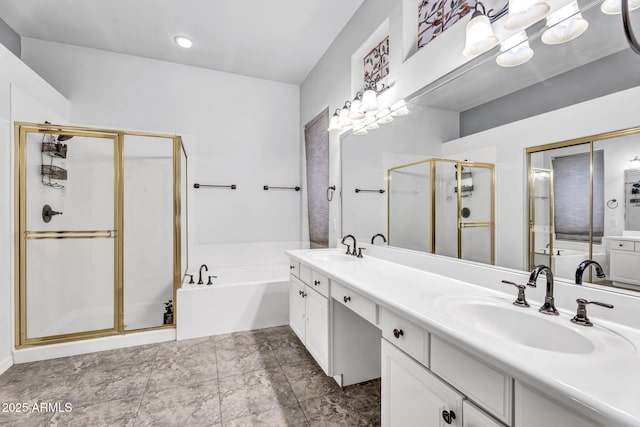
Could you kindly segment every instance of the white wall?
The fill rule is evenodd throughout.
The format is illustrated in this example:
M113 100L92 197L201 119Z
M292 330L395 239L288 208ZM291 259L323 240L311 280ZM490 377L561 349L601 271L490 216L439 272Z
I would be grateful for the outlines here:
M497 265L520 269L526 268L526 163L525 148L632 127L640 125L638 118L640 106L636 101L640 95L640 86L606 96L502 126L445 143L443 147L443 155L452 156L459 152L489 147L496 147L496 192L497 204L496 208L497 230L496 238L497 252Z
M261 186L300 186L299 103L299 87L292 85L143 58L23 38L23 60L71 100L70 118L72 122L124 129L141 129L180 134L192 134L195 142L189 156L189 167L196 182L207 184L237 184L238 190L193 189L193 182L189 182L190 212L189 237L193 244L207 244L272 241L291 241L300 239L300 192L263 191Z
M13 174L14 158L13 121L22 121L41 122L45 120L55 121L68 118L68 101L8 50L4 46L0 45L0 116L0 197L2 201L0 214L0 373L12 364L12 353L14 346L14 293L14 244L15 240L14 229L14 185Z

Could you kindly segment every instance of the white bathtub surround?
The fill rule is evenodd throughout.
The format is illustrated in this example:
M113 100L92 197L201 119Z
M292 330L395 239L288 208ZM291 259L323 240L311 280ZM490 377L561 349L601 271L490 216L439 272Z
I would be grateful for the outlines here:
M182 288L178 290L177 301L177 340L283 325L288 324L289 312L288 298L289 262L285 250L308 247L308 244L296 241L286 242L267 242L232 244L202 245L195 247L194 253L189 255L191 266L188 273L194 275L194 284L188 284L189 278L184 279ZM202 271L204 285L198 285L199 269L202 264L208 265L208 271ZM209 275L215 275L212 285L206 285Z
M601 425L640 426L640 407L637 403L640 395L640 355L640 320L637 315L638 297L598 289L588 286L576 286L567 281L558 280L555 287L556 304L561 316L545 316L536 311L545 296L544 278L538 282L538 288L527 288L528 309L512 307L511 303L515 298L515 289L499 282L503 279L524 283L528 278L527 272L499 268L426 254L362 244L368 249L364 258L349 260L330 257L310 256L314 251L302 250L289 252L290 256L373 301L382 309L387 309L399 314L488 364L498 368L516 380L517 385L525 384L543 392L556 403ZM534 326L567 331L574 337L584 339L585 347L558 351L520 344L512 340L490 334L462 321L452 314L454 305L466 302L479 305L484 299L496 302L496 310L505 310L520 319L532 318ZM576 312L575 298L614 303L613 310L589 306L589 316L595 325L591 328L574 325L569 321ZM552 334L548 334L550 347L567 345Z
M75 341L65 343L44 345L21 349L14 351L14 362L17 364L77 355L95 352L142 345L171 341L176 340L176 333L175 329L164 329L152 331L137 332L121 335L99 338Z

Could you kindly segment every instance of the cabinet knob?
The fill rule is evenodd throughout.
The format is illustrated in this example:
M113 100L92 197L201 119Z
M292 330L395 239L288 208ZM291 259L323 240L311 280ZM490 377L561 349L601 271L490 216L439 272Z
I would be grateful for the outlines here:
M302 295L303 293L303 291L301 290L299 290L299 295Z
M620 242L619 247L623 247L623 244L621 243Z
M399 338L404 335L404 333L402 329L397 329L397 328L393 330L393 334L395 338Z
M317 286L321 283L319 280L314 280L314 285Z
M350 296L344 296L343 299L345 303L349 302L351 300Z
M454 411L450 411L444 410L442 412L443 421L444 420L446 424L451 424L456 418Z
M290 269L292 270L296 268L295 267L294 265L290 265Z

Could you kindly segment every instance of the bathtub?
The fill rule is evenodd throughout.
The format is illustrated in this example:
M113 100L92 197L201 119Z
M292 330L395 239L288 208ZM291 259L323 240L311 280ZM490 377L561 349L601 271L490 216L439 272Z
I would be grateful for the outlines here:
M189 284L188 276L178 291L176 300L177 339L179 340L284 325L289 323L289 260L283 252L287 249L300 248L299 243L288 243L270 244L210 245L203 248L196 248L193 258L198 261L187 273L194 274L194 284ZM204 285L198 285L198 266L205 262L210 270L203 272ZM208 275L215 275L212 285L206 285Z
M575 273L578 266L582 261L589 259L588 252L584 250L574 249L570 249L554 248L551 258L551 267L555 277L573 280L575 279ZM603 268L608 276L608 266L606 253L598 248L594 247L592 259L600 264ZM535 260L536 264L549 265L548 249L542 248L536 251ZM585 281L589 275L585 274Z

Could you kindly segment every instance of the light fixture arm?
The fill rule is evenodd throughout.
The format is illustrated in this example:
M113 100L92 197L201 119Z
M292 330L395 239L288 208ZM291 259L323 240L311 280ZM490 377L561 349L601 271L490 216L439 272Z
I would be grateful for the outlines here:
M507 14L509 10L508 7L509 3L507 2L499 11L494 13L494 9L489 9L487 12L485 5L479 0L474 7L474 12L473 16L480 14L486 15L491 23L495 23L494 22ZM482 7L482 11L480 12L478 7Z
M640 55L640 44L634 34L631 23L630 18L630 14L629 9L628 0L621 0L621 12L624 30L628 43L630 47L636 54Z

